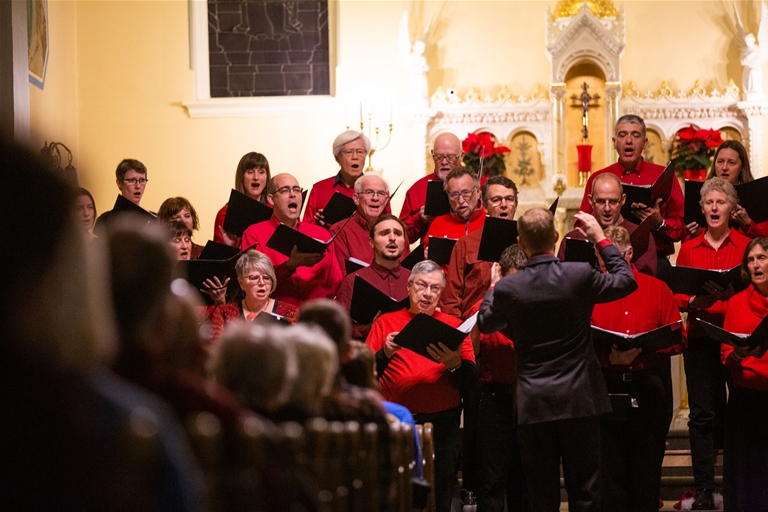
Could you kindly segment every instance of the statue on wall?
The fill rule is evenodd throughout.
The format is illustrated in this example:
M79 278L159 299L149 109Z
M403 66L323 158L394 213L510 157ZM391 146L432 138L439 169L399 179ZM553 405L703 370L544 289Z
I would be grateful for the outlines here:
M747 101L761 101L765 99L763 87L763 73L762 66L768 58L768 20L768 7L764 1L760 3L762 10L760 23L756 37L751 33L747 33L740 17L735 2L734 9L737 33L737 39L740 49L740 62L744 66L742 84L743 93L742 98Z
M398 48L401 61L408 71L410 87L410 109L423 109L428 108L429 104L427 73L430 69L425 56L425 53L432 17L428 23L421 38L412 43L409 28L409 18L408 11L404 10L399 27Z

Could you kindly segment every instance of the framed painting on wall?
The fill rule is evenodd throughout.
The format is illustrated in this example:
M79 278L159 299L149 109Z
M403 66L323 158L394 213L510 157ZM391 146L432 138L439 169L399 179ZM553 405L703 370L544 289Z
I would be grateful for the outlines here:
M41 89L44 88L45 77L47 68L49 49L48 14L48 0L27 0L28 55L29 82Z

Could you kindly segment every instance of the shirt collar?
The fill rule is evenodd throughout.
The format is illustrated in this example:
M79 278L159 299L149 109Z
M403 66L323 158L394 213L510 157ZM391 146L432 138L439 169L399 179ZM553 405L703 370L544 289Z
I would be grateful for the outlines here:
M404 268L399 263L394 269L390 270L378 264L374 259L370 265L371 269L383 280L386 279L389 274L392 274L395 279L399 278Z
M714 247L706 240L705 236L707 232L707 229L702 229L702 233L699 235L698 240L696 247L700 247L703 246L708 247L714 250ZM733 228L730 228L729 232L723 240L721 247L725 244L731 243L735 245L732 239L731 235L733 231Z
M645 161L641 156L641 160L633 170L628 170L619 162L621 169L623 177L630 174L636 174L639 176L642 172L645 165Z
M346 184L343 180L341 171L339 171L335 177L333 186L335 187L340 186L347 189L352 188L352 187L346 185Z

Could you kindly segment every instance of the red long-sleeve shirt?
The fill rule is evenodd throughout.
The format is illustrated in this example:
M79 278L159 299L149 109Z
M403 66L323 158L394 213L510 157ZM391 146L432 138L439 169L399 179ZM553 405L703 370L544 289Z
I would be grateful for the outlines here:
M480 348L478 362L479 381L509 385L514 385L516 376L516 359L513 341L499 331L489 334L480 334ZM477 313L482 303L482 298L466 311L467 317Z
M758 325L768 313L768 299L757 290L754 285L750 285L747 289L735 295L729 300L725 314L724 329L730 332L747 334L751 334ZM768 391L768 352L760 358L749 356L738 362L731 357L733 349L730 345L723 344L721 350L722 361L731 369L731 380L736 386L764 391Z
M459 407L459 390L457 378L441 363L424 357L408 349L401 349L394 354L384 372L379 377L380 392L385 399L407 407L413 413L435 413ZM366 342L375 353L384 348L387 336L392 332L400 332L415 315L404 309L399 311L382 315L374 323ZM468 335L462 342L461 359L475 362L471 340ZM436 311L433 317L455 328L461 324L458 318Z
M687 233L684 221L684 197L678 181L674 180L672 186L670 198L662 203L660 211L666 225L659 231L653 233L658 253L669 255L674 253L674 242L681 241ZM663 166L641 160L634 171L626 172L620 161L592 174L586 184L580 210L593 215L593 210L588 198L591 193L593 180L600 174L606 172L614 173L624 183L635 185L652 185L664 170Z
M434 172L417 180L409 189L406 194L405 199L399 217L405 224L409 240L416 241L425 236L430 224L422 221L419 216L420 208L425 205L427 188L429 181L441 181Z
M728 234L717 250L712 247L705 237L707 231L703 229L700 235L682 244L676 261L676 265L713 270L726 270L740 264L746 247L751 240L736 229L731 228ZM718 326L723 324L727 301L718 301L705 310L695 310L691 314ZM704 337L705 333L696 322L689 322L688 338ZM683 311L688 310L688 306L691 295L675 294L675 299L679 308Z
M681 317L672 293L665 283L656 278L642 273L633 264L632 269L638 288L628 296L615 301L595 305L592 315L592 324L603 329L629 334L639 334L679 321ZM624 372L632 372L658 368L664 364L668 365L669 357L682 352L683 346L681 344L653 353L641 352L629 366L611 365L609 361L610 350L600 347L595 348L602 367Z
M446 286L441 295L440 302L441 311L448 314L462 318L469 316L467 312L478 300L482 299L490 285L492 262L478 260L477 256L483 229L481 228L459 239L452 252L446 280Z

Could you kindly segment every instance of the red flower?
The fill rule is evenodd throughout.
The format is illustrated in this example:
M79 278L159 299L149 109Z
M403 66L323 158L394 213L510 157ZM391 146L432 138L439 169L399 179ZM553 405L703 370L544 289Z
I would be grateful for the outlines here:
M683 129L678 132L678 136L679 136L681 140L690 140L694 139L697 133L696 130L693 125L692 125L687 128Z

